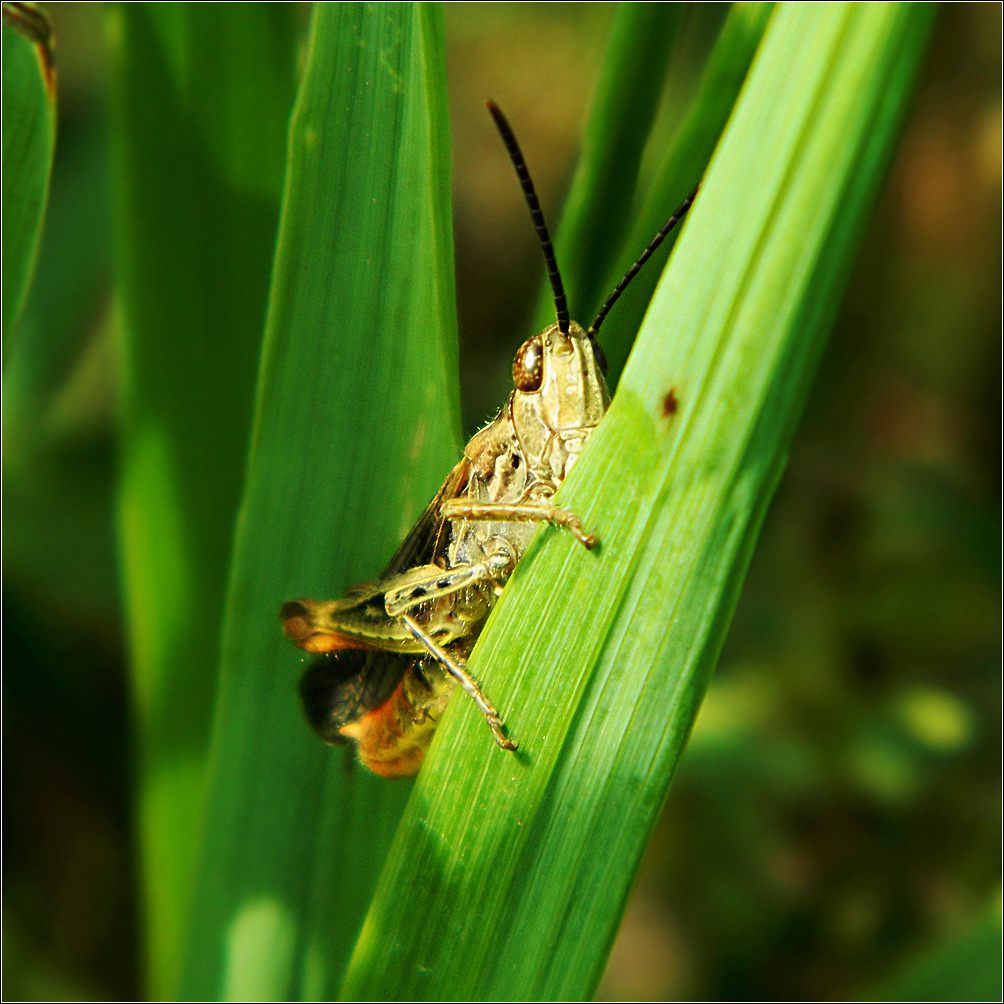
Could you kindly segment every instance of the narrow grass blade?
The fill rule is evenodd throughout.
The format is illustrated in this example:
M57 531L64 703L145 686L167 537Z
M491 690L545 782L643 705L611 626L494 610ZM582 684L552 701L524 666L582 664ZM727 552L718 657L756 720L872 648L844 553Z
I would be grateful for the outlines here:
M409 787L378 780L354 765L351 755L331 752L307 730L295 691L302 657L283 637L277 615L281 602L297 596L336 597L355 581L374 579L458 457L459 416L444 42L440 9L423 5L322 4L315 7L303 78L293 116L280 233L273 276L253 438L227 602L221 690L217 707L199 877L189 932L183 999L326 999L338 984Z
M704 69L697 94L645 194L643 204L607 278L603 295L613 289L684 197L702 177L733 108L775 6L771 3L733 3ZM616 384L679 230L670 235L617 302L616 308L605 322L601 339L609 364L612 384Z
M191 873L220 650L220 627L233 532L250 433L253 397L279 209L287 126L294 86L294 10L285 7L126 4L112 10L109 21L113 66L117 284L120 311L121 442L119 519L140 754L138 802L151 986L154 997L173 997L178 976L184 910L191 893Z
M611 260L630 223L629 210L635 192L642 156L661 95L668 61L683 15L683 3L622 3L616 11L583 138L582 148L554 242L572 315L586 326L602 302L604 279ZM555 318L550 286L542 290L535 329L540 330Z
M4 422L17 421L17 439L38 433L49 410L93 348L100 325L94 311L106 291L111 257L111 229L109 139L103 114L79 142L68 142L54 162L44 228L30 288L20 317L17 331L4 360ZM75 423L68 420L66 405L60 407L59 423L62 428Z
M879 993L862 999L886 1001L926 1001L943 1000L990 1001L1001 997L1003 988L1000 962L1003 928L1000 907L996 906L983 922L961 935L946 939L933 947Z
M3 7L2 46L2 158L3 162L2 199L3 260L2 279L2 344L5 358L9 337L21 312L33 268L45 212L55 141L56 119L56 81L52 53L51 29L44 13L33 5L5 3Z
M544 532L517 569L488 625L470 666L496 700L521 752L512 756L494 748L474 707L454 701L412 795L341 992L345 999L586 999L594 992L640 859L718 652L759 525L776 480L863 221L884 170L930 22L929 9L899 4L792 6L777 11L668 272L660 284L609 414L559 497L600 535L600 551L590 554L557 529ZM428 922L414 923L416 905Z

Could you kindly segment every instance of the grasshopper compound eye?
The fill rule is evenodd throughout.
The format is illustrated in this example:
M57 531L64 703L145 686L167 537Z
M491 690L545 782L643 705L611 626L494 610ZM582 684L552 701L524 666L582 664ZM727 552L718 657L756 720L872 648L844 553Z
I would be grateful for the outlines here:
M513 382L517 390L526 393L531 393L539 390L543 381L543 348L540 335L529 339L520 347L514 359L512 372Z

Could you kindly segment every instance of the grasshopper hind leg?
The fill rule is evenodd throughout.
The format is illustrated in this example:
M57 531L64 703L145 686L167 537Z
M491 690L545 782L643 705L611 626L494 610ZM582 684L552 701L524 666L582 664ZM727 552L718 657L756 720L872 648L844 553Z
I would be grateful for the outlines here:
M477 683L466 671L466 665L452 658L413 620L405 614L401 620L412 635L460 684L475 702L487 721L496 742L501 748L514 751L519 747L516 742L506 736L498 712L484 694Z

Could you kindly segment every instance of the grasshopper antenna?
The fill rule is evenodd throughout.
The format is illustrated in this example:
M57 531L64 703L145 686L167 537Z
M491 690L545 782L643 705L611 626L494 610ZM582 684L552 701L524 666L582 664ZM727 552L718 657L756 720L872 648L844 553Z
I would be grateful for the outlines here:
M494 120L518 176L542 249L553 293L558 326L563 335L569 332L570 320L566 298L553 247L536 192L522 153L508 120L493 101L487 100L486 105Z
M700 186L698 183L673 214L615 288L605 302L587 332L588 337L595 338L600 326L610 309L645 263L660 245L668 234L685 215L693 203Z

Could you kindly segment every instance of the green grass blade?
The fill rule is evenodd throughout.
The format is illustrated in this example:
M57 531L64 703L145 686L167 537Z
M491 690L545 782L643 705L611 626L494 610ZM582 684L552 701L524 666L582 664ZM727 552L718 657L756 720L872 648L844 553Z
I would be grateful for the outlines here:
M44 422L44 413L71 379L88 351L88 338L93 336L93 309L106 290L111 258L111 221L108 136L103 114L94 128L87 131L82 142L68 141L54 162L44 228L31 285L18 324L18 332L4 361L4 422L15 418L25 430L38 429Z
M641 160L662 91L668 61L683 15L683 3L622 3L616 11L583 138L582 148L555 240L556 252L572 316L587 326L608 291L602 288L607 270L630 222L629 211L635 191ZM554 320L554 305L550 284L544 283L534 327L538 331Z
M622 250L606 277L605 294L614 288L674 209L702 176L734 105L774 8L773 3L739 3L732 6L702 74L698 92L690 109L670 145L647 191L644 203L627 238L622 243ZM677 235L678 231L671 234L617 302L616 308L604 323L602 341L614 383L619 376Z
M1000 906L997 905L982 922L970 930L935 945L878 993L862 999L886 1001L932 1001L941 1000L992 1001L1002 996L1001 956L1002 922Z
M151 986L156 997L172 997L177 982L185 906L190 896L196 829L203 788L220 649L220 627L234 526L249 441L254 389L277 226L288 120L293 98L295 45L294 11L284 7L177 5L124 5L113 10L109 22L114 69L113 104L118 203L116 207L117 279L121 315L120 376L122 389L119 522L140 750L139 811Z
M427 5L324 4L316 6L302 83L292 121L282 220L272 284L252 450L244 492L227 607L222 671L197 895L189 933L184 999L324 999L338 983L409 787L378 780L319 743L303 721L294 685L304 660L281 634L278 605L294 596L335 597L352 583L376 576L458 457L459 416L445 63L441 10Z
M35 260L46 207L55 141L56 119L55 71L52 60L50 27L44 13L37 9L25 9L24 5L5 4L3 8L2 43L2 159L3 163L2 196L3 263L2 276L2 344L5 359L9 337L21 312Z
M345 999L585 999L594 992L640 859L718 652L762 515L771 495L868 207L883 174L930 23L930 9L896 4L783 7L774 18L671 266L660 285L610 413L559 497L601 535L601 550L590 554L555 529L542 534L517 570L488 625L471 663L522 749L514 756L495 749L477 711L468 701L453 702L412 795L343 986ZM416 908L430 922L415 924Z

